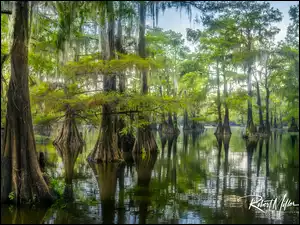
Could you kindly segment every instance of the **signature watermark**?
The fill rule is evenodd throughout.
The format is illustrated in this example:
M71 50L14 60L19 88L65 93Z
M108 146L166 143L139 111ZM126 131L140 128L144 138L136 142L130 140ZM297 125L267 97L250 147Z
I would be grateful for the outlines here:
M241 197L241 198L245 198L250 197L251 199L248 209L254 208L264 213L266 213L267 210L273 210L280 211L278 212L284 211L289 207L299 207L299 204L297 204L289 199L286 194L281 198L277 198L268 200L263 199L263 197L258 195L249 195Z

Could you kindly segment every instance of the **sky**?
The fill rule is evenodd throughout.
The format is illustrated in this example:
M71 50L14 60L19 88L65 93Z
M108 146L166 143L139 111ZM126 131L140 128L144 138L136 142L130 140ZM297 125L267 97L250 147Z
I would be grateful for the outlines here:
M186 28L199 29L200 29L200 25L193 22L194 18L197 13L195 10L193 10L192 21L190 22L187 14L183 9L181 13L175 9L167 9L164 13L159 16L158 27L160 27L164 29L165 30L173 30L173 31L182 33L184 38L186 39ZM291 5L296 5L300 2L298 1L269 1L271 5L271 7L277 8L282 12L283 16L283 18L281 22L276 25L280 28L280 31L275 38L276 42L284 39L286 35L286 31L290 21L288 12ZM148 19L147 23L148 25L152 25L152 21ZM186 43L189 47L193 48L190 44Z

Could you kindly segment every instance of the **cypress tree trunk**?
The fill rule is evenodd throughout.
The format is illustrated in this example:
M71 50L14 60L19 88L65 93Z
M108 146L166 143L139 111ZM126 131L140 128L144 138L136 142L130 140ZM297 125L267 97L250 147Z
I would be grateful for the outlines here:
M250 62L248 62L247 69L247 74L248 78L247 82L248 88L248 110L247 117L246 136L250 136L256 133L256 128L254 125L253 121L252 104L252 68L251 70L252 63ZM250 28L247 35L248 41L247 47L249 52L251 52L252 48L251 47L251 39Z
M274 128L277 128L277 118L276 109L276 105L274 104L275 105L274 109L275 107L274 112Z
M288 129L288 132L298 132L299 130L297 125L295 121L295 119L293 116L292 119L291 125Z
M274 128L277 128L277 117L275 113L274 120Z
M67 106L67 108L64 122L59 136L53 141L53 145L58 146L58 145L63 146L69 146L73 147L74 146L76 147L80 145L83 145L84 143L80 134L79 134L75 120L75 114L74 110Z
M270 112L271 116L270 122L271 128L273 125L273 114L272 109Z
M187 110L184 110L184 118L183 129L185 130L189 130L190 128L189 127L188 118L188 114Z
M221 113L221 109L220 92L220 83L219 66L219 60L217 60L217 88L218 86L217 95L217 101L218 117L218 123L217 128L215 132L216 135L221 135L223 131L222 122Z
M270 134L271 131L270 130L271 125L270 127L269 117L269 99L270 93L269 89L267 85L267 82L266 84L266 123L265 132L268 134ZM267 81L267 76L266 78L266 83Z
M99 163L100 162L111 162L116 161L123 160L121 152L118 147L117 123L116 116L112 114L114 107L109 104L104 104L102 107L102 121L98 139L96 144L92 152L89 156L89 160ZM107 14L109 19L108 24L108 31L107 29L108 37L108 42L109 50L108 54L105 54L106 51L103 48L103 58L111 60L115 58L114 53L115 48L114 33L114 26L115 28L114 19L114 15L113 2L107 1ZM116 91L116 79L115 75L109 74L105 74L103 80L103 86L104 92Z
M177 114L175 111L173 114L174 127L179 133L178 124L177 118Z
M138 152L142 152L143 149L147 152L156 152L157 150L157 146L153 133L152 134L150 125L146 125L146 126L137 129L137 137L133 148L133 152L137 153ZM139 31L139 56L143 58L146 58L145 40L145 36L146 14L146 2L139 2L139 14L140 18ZM147 76L147 72L144 68L142 71L142 88L141 92L143 95L147 95L148 91ZM139 116L140 121L141 120L148 120L146 116Z
M280 124L279 128L282 129L283 129L283 125L282 116L282 112L280 110L280 114L279 121L280 119Z
M13 47L11 55L11 76L9 84L6 123L4 141L4 151L1 160L1 203L5 202L9 200L8 195L13 191L14 197L13 201L18 204L30 201L47 201L51 202L53 198L47 185L44 179L38 162L30 107L30 103L28 81L28 8L28 2L16 1L14 4L14 24Z
M161 119L158 130L162 131L163 125L165 122L165 114L163 111L161 114ZM162 85L160 85L159 90L160 96L163 97L163 92ZM161 75L159 76L160 80L162 80L162 76Z
M183 134L183 149L184 153L188 153L188 134L189 133L185 132Z
M173 121L171 112L168 112L168 122L169 126L172 126L173 128Z
M227 105L226 100L228 96L227 85L227 81L226 77L225 66L223 62L223 69L222 73L223 71L224 83L224 90L225 102L224 100L225 113L223 127L223 134L226 135L230 135L231 133L231 131L229 123L229 110Z
M188 113L186 109L184 111L184 117L183 126L183 130L189 130L190 129L188 119ZM184 92L185 98L186 96L186 89Z
M163 121L163 123L161 125L161 131L166 134L178 134L179 130L176 124L176 127L173 121L172 114L171 112L168 112L168 121ZM177 124L177 120L176 123ZM175 115L174 116L175 118Z
M122 152L131 152L135 141L135 139L132 133L133 132L130 132L126 134L121 134L120 132L124 129L126 125L124 119L120 118L119 117L118 128L118 146ZM125 4L121 1L119 1L119 15L117 27L116 49L116 51L120 53L125 54L125 51L122 46L122 17L121 13L123 12L123 4ZM125 92L126 85L124 84L126 83L125 74L121 72L119 75L119 90L121 94Z
M261 103L261 99L259 85L258 81L256 81L257 97L257 103L259 110L259 128L258 132L260 133L264 133L264 129L263 116Z
M63 126L59 136L55 139L53 143L54 145L67 146L76 147L84 144L82 137L78 131L75 119L76 115L76 111L74 109L70 108L72 107L68 104L65 105L66 111ZM79 46L77 41L76 44L74 61L77 62L79 61ZM66 87L64 89L65 95L66 95L68 99L70 94L68 91ZM71 82L75 83L73 79L66 81L66 85L71 83ZM64 60L63 65L65 62Z

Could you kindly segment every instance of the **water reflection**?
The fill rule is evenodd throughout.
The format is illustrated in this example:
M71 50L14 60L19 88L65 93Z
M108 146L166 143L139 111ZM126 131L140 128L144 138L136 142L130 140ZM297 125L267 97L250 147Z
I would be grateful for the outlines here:
M263 144L263 140L262 137L259 141L259 152L257 164L257 172L256 176L259 177L261 163L262 157Z
M59 155L62 159L65 173L64 175L65 179L65 186L63 195L65 199L69 200L73 200L73 187L72 183L74 171L74 166L77 159L78 155L82 152L83 146L82 144L76 145L62 144L58 144L54 146L56 148Z
M219 139L214 136L214 129L208 129L196 137L191 133L182 132L178 137L157 135L157 142L161 148L161 152L154 156L144 155L131 157L122 164L92 164L90 167L85 159L89 151L83 151L75 162L72 182L74 201L61 208L55 208L47 211L47 216L39 216L37 210L28 209L25 214L41 223L125 223L247 223L299 223L299 217L298 208L290 207L282 212L273 211L269 213L262 213L252 208L248 209L250 199L241 200L240 197L250 194L255 195L260 195L265 199L281 198L286 192L289 200L299 203L299 151L298 136L292 136L288 133L277 133L277 137L261 139L256 142L245 142L240 136L240 128L233 128L231 137L224 139ZM61 163L56 152L47 147L45 170L58 179L61 175ZM13 223L14 217L19 218L18 222L28 222L23 215L22 208L17 214L15 209L8 210L8 206L3 206L1 210L1 223ZM88 132L86 139L87 149L92 149L97 137L97 132Z
M39 224L43 223L45 216L47 212L47 209L43 208L31 207L27 207L17 208L13 206L7 207L6 205L2 205L1 208L1 224L5 223L6 224Z
M246 195L252 195L252 163L254 151L256 150L257 142L257 140L246 140L246 144L247 158L247 180L246 184L247 186L246 191ZM249 207L251 201L250 197L245 199L247 199L247 207Z
M139 213L139 224L145 224L146 222L147 217L148 213L148 207L150 204L150 191L149 186L151 179L151 175L157 158L157 154L153 153L151 154L146 156L138 155L134 155L135 167L136 167L137 175L137 185L136 189L135 196L138 197L137 204L139 208L138 215Z
M231 137L231 135L227 136L226 135L223 139L224 148L225 156L224 169L224 173L227 175L229 167L228 162L229 146L230 141Z
M101 217L104 224L110 224L114 223L115 213L115 199L116 189L117 179L117 175L119 164L120 163L102 163L100 164L90 163L90 165L92 169L97 182L100 193L101 205Z

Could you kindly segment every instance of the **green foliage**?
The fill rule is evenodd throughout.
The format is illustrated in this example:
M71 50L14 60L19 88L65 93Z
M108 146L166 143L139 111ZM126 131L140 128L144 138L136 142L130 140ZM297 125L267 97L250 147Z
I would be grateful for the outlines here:
M14 192L10 192L8 197L9 197L10 200L14 200L15 196L15 193Z
M80 62L70 62L61 69L65 74L69 76L73 76L74 74L78 75L82 75L94 73L98 73L100 72L106 74L110 74L123 71L129 69L136 68L139 70L150 69L155 69L160 67L160 65L150 58L148 59L144 59L136 55L132 54L128 55L118 54L120 58L108 61L102 60L95 60L91 58L87 58L79 61Z
M154 23L158 21L158 11L171 7L185 9L190 13L192 4L202 11L201 21L203 26L198 29L187 29L187 40L197 45L196 51L192 52L185 43L184 35L170 30L164 30L156 26L147 26L145 30L146 51L147 59L139 57L136 53L138 49L138 38L135 33L140 27L136 21L139 17L137 3L125 2L113 4L114 16L105 2L62 2L42 2L36 3L32 19L28 57L30 75L29 79L31 107L34 125L51 125L64 117L66 109L70 106L74 111L76 120L98 126L101 118L101 106L108 104L114 107L114 113L125 121L126 126L121 130L121 134L134 133L135 129L155 121L161 121L161 117L167 113L177 113L180 121L185 109L193 120L202 121L215 121L217 113L217 88L216 63L219 63L219 86L221 94L222 114L224 113L224 102L230 109L230 120L238 120L246 114L248 96L246 92L247 66L252 65L251 75L258 78L261 93L262 109L265 116L265 109L266 87L271 91L270 110L277 108L283 112L283 119L288 120L293 116L298 118L299 86L299 46L297 42L299 35L299 5L291 6L289 13L291 21L285 41L276 46L273 39L279 30L274 24L282 19L280 11L271 7L267 2L180 2L149 2L147 7ZM112 15L117 21L121 16L121 41L122 53L115 51L117 46L112 46L115 56L110 60L101 60L105 50L101 45L103 38L108 39L107 32ZM8 15L1 15L1 33L2 39L0 56L9 53L11 27ZM103 75L116 76L117 84L123 76L125 80L125 92L121 94L117 91L106 93L102 91ZM139 95L141 87L141 73L147 70L149 95ZM5 94L10 74L9 58L3 65L4 89ZM7 98L4 93L1 97L1 125L4 126L5 120ZM253 85L253 100L254 118L257 120L256 91ZM152 116L151 122L137 119L140 115ZM227 84L227 94L224 93L225 80ZM118 23L115 23L115 30L119 32ZM277 101L286 103L280 105ZM260 75L256 72L261 69ZM136 115L133 120L131 115Z
M50 178L50 188L52 188L55 192L59 194L59 196L62 196L63 194L64 189L65 185L63 181L55 178Z

